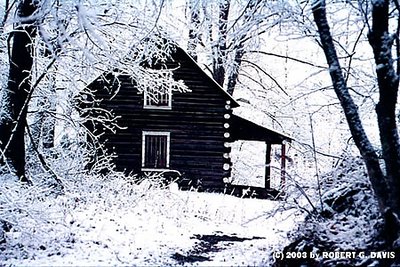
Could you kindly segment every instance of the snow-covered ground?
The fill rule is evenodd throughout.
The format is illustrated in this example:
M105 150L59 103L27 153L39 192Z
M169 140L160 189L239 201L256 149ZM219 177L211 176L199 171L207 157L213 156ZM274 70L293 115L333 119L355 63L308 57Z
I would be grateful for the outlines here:
M267 266L272 263L271 252L282 249L288 242L287 233L296 226L296 222L302 221L304 216L296 209L286 210L282 208L282 202L266 200L244 199L222 194L181 191L171 188L147 187L151 184L145 181L139 185L134 185L119 177L106 178L102 181L81 180L81 186L72 185L62 196L34 199L25 192L10 192L8 188L3 187L0 195L7 193L9 199L21 200L21 209L19 217L9 217L10 221L15 220L14 225L6 235L6 242L1 245L0 262L5 265L18 266L139 266L170 265L232 266L242 265Z

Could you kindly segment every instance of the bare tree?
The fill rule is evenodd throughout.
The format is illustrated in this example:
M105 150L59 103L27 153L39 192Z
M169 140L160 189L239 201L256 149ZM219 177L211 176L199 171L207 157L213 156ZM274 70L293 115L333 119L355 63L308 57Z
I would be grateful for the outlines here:
M322 47L329 67L329 71L335 92L339 100L355 143L366 165L370 181L379 203L380 209L386 220L386 229L390 232L388 236L389 242L397 239L399 235L400 201L400 146L395 111L397 100L398 84L399 86L398 73L399 69L395 70L392 54L392 47L396 36L389 33L390 14L389 0L381 1L371 1L372 9L372 20L368 35L369 41L374 53L375 59L377 79L379 90L379 101L375 108L378 119L382 156L386 167L381 167L378 155L366 134L359 113L358 108L352 97L339 60L326 15L326 4L324 0L313 1L312 8L314 20L317 26Z
M243 59L251 49L255 49L257 45L257 39L271 28L277 25L286 16L285 12L281 12L276 9L281 3L268 3L268 1L242 1L234 2L226 0L222 0L212 4L200 1L194 1L190 0L188 4L190 12L189 31L189 54L197 47L192 44L200 44L208 48L211 54L206 56L211 59L211 73L216 82L226 89L228 93L233 94L239 78L239 72L242 66ZM193 29L196 29L195 35Z

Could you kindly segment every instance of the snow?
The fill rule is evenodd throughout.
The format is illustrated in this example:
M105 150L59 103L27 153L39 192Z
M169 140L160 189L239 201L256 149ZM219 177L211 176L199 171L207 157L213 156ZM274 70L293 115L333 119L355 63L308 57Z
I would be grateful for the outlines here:
M272 261L271 252L282 249L288 242L287 233L295 227L297 222L303 221L303 216L297 209L281 210L281 202L276 201L252 199L243 199L224 194L183 191L156 186L135 185L120 177L107 177L99 180L87 178L80 187L71 186L63 196L33 199L33 195L27 197L25 192L20 192L20 204L24 202L24 195L31 200L30 204L26 203L27 216L20 215L12 229L6 233L6 242L0 247L3 251L0 261L5 265L22 266L100 266L137 265L141 266L166 265L174 265L181 263L173 258L173 254L189 256L199 249L204 242L195 238L207 235L235 237L249 239L242 241L223 241L212 244L212 250L197 253L210 260L189 262L184 265L219 266L248 265L270 265ZM0 201L8 190L3 186L0 192ZM28 214L34 211L36 215L32 217Z
M232 170L232 175L231 179L233 184L250 186L265 187L265 176L266 146L265 142L257 141L239 140L241 141L236 141L231 144L232 152L231 150ZM275 189L279 189L281 180L281 170L280 161L281 145L272 145L272 149L270 167L270 188Z

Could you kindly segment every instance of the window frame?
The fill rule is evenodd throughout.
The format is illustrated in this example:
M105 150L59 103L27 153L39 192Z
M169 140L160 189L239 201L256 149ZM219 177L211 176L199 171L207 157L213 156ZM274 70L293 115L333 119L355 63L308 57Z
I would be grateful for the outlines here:
M141 170L144 171L168 171L170 166L170 132L164 131L142 131L142 166ZM155 168L147 167L145 166L146 156L146 136L165 136L167 137L166 150L166 167L164 168Z
M163 106L148 104L149 100L151 103L151 99L147 91L144 92L143 107L145 109L156 109L167 110L171 110L172 108L172 91L170 87L168 90L169 91L165 93L168 97L168 101L167 105L161 105Z

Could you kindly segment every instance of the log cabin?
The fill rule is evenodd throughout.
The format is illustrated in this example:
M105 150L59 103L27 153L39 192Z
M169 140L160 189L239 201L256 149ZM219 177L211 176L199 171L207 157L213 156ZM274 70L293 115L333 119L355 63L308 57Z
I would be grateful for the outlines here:
M234 114L233 109L239 106L238 102L230 95L206 73L200 67L184 50L177 46L172 52L170 60L163 63L164 67L172 69L174 79L183 81L190 91L181 93L177 92L167 92L159 95L156 101L148 96L146 92L141 92L136 88L135 83L131 77L122 75L118 77L113 77L109 75L107 79L96 79L89 87L96 95L100 99L99 106L113 112L119 118L118 122L121 127L116 133L104 132L102 139L109 152L115 155L114 163L117 170L129 173L159 172L179 174L179 180L182 188L187 188L195 186L208 191L218 191L229 190L234 193L241 186L233 186L229 183L232 165L230 154L231 150L230 143L239 140L249 140L265 142L267 148L265 158L265 190L270 188L269 178L270 172L271 144L281 144L284 152L286 142L292 140L287 136L266 128ZM118 78L119 88L117 93L112 88L112 80ZM284 171L284 153L282 153L282 174Z

